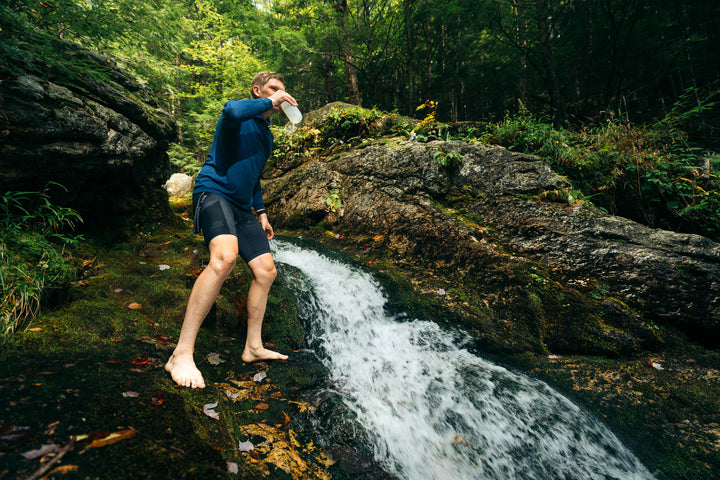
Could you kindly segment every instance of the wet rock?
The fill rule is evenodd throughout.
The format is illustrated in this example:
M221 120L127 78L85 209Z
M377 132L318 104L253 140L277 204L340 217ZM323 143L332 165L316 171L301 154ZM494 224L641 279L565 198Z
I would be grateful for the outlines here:
M720 324L720 245L702 237L648 228L627 219L611 216L586 205L567 202L572 186L537 157L512 152L500 147L455 141L420 143L388 138L325 158L315 159L264 183L265 200L275 227L301 229L320 225L356 239L367 252L383 255L424 290L437 291L436 285L423 286L424 277L443 278L443 283L456 286L443 297L474 317L472 324L483 344L502 351L544 351L619 354L660 347L673 337L668 330L658 330L657 325L679 329L701 342L718 346L713 332ZM455 168L444 167L435 159L452 151L461 158ZM326 202L334 189L338 192L344 209L335 212Z
M189 175L180 173L173 173L163 187L167 190L169 197L181 197L192 191L193 185L193 177Z
M135 220L150 219L168 212L167 201L162 186L170 171L166 148L175 137L175 125L170 116L159 109L148 91L120 69L111 58L85 49L76 44L57 39L52 47L60 60L37 56L32 50L33 39L28 38L26 43L16 39L16 48L27 51L23 63L7 58L0 69L0 97L3 120L0 141L0 190L41 191L51 182L59 183L67 189L51 188L47 191L54 203L72 207L79 211L87 224L107 225L120 218L126 218L125 223L131 224Z

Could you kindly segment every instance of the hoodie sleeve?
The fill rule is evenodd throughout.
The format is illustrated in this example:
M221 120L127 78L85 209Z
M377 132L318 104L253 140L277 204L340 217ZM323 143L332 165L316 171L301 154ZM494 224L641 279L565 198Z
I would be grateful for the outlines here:
M229 100L224 106L221 118L223 126L232 128L237 126L246 120L253 118L262 113L273 108L273 102L268 98L261 98L259 99Z

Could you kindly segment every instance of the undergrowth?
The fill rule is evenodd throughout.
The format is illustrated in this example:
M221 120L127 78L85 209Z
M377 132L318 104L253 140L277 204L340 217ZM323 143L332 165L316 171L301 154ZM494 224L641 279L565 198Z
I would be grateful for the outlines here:
M48 199L47 188L42 192L6 192L0 195L0 284L2 291L0 302L0 342L7 342L16 331L28 325L39 313L42 304L61 296L74 278L75 271L71 256L66 252L66 247L79 244L83 237L70 234L77 223L83 221L78 213L69 208L55 205ZM51 183L47 187L60 185Z
M720 240L720 155L702 150L690 144L685 133L674 126L672 119L667 118L651 126L641 126L609 121L605 124L576 131L553 129L550 123L521 110L518 115L505 117L502 122L486 125L483 141L499 144L510 149L540 156L559 173L567 176L579 193L581 198L610 213L632 219L649 226L704 235L716 241Z

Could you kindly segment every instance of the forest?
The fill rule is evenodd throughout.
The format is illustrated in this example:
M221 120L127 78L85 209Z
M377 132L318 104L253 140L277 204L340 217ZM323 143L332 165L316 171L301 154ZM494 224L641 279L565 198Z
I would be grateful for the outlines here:
M165 109L177 120L179 140L168 150L175 169L192 174L199 169L209 148L219 107L229 98L245 98L251 77L261 69L284 73L288 89L298 100L306 113L336 100L385 112L457 125L475 123L488 140L541 156L576 183L578 193L602 208L652 226L699 233L717 239L719 197L713 172L718 168L720 67L716 57L720 47L720 5L711 0L680 2L668 0L242 0L147 1L11 0L0 6L3 22L0 38L16 39L31 31L75 42L113 57L155 93ZM9 58L21 55L7 42L1 42L0 54Z
M8 27L17 22L119 57L123 65L162 97L166 108L181 122L182 136L175 155L191 154L201 161L219 104L229 97L244 96L251 76L261 68L285 73L288 87L307 112L336 100L411 116L427 100L437 102L438 120L449 122L500 120L507 113L524 108L552 123L557 128L599 126L608 120L641 125L669 119L688 132L698 147L710 148L718 146L716 103L720 86L720 66L718 62L720 5L711 0L674 1L668 0L197 0L176 2L121 0L10 0L2 5L5 35L22 32Z

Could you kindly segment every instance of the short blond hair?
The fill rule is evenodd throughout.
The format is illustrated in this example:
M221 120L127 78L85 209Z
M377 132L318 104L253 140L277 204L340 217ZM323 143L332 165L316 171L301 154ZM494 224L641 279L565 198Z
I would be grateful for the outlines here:
M254 77L252 81L251 88L251 98L260 98L254 94L254 87L257 85L261 89L271 80L275 79L281 81L285 85L284 77L280 73L272 72L258 72Z

